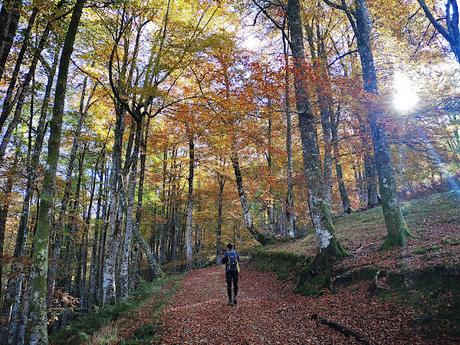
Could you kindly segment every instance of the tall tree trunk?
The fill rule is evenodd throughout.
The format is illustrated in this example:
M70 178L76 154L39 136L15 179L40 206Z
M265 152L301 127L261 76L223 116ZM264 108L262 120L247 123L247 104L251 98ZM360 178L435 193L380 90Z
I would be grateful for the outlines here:
M68 273L65 280L66 291L79 298L79 287L81 279L81 271L79 268L82 243L80 227L80 200L84 170L84 163L87 147L88 146L84 145L79 155L78 164L76 188L75 194L70 212L70 226L69 239L67 242L67 247L69 248L66 252L64 257L65 263ZM72 279L74 275L76 279Z
M121 194L121 184L122 164L121 160L123 135L125 122L125 111L118 103L117 108L116 122L114 134L114 142L112 150L112 169L110 179L110 202L109 207L110 211L108 228L105 241L106 245L105 247L104 262L102 276L102 301L103 305L115 302L116 297L115 274L115 267L116 259L118 254L122 220L122 209L120 204Z
M30 345L48 345L46 304L48 259L49 236L50 230L50 211L53 204L55 192L55 180L58 160L59 156L62 127L62 123L69 65L78 28L85 0L77 0L75 5L66 35L60 61L57 83L54 100L53 115L50 124L50 135L48 141L47 169L44 176L44 180L40 198L40 205L36 231L34 236L33 247L31 281L30 322L31 326Z
M402 215L398 199L396 193L396 185L392 163L391 153L384 124L380 122L383 114L369 109L368 116L374 148L375 160L379 181L383 213L387 231L387 236L383 247L388 248L397 245L405 245L409 234L408 228ZM367 6L366 0L355 0L356 33L358 49L361 61L365 91L374 94L378 94L377 79L371 45L371 22Z
M8 87L2 106L2 111L0 115L0 131L12 110L16 100L17 102L17 97L13 97L13 95L25 54L29 46L30 42L30 35L38 13L38 8L34 7L28 22L28 25L24 33L22 41L22 45L17 57L15 65ZM21 91L19 89L16 95L18 95Z
M313 25L306 26L308 40L312 57L314 70L318 79L315 83L316 93L320 113L320 117L323 135L323 146L324 156L322 164L323 172L324 196L327 203L331 206L332 200L332 145L331 122L333 98L332 99L330 82L327 67L327 53L325 48L323 36L320 25L316 22L316 33Z
M370 141L369 129L367 124L361 124L359 130L360 135L364 151L364 169L363 184L362 186L364 190L363 191L367 205L367 207L372 208L378 205L379 201L378 192L378 186L377 188L378 181L377 174L373 152L372 145Z
M309 97L303 74L305 67L305 55L304 51L301 13L299 0L289 0L287 10L289 27L291 36L291 40L290 44L294 62L294 80L299 126L301 137L304 167L308 191L309 206L311 219L316 233L318 246L318 253L313 264L321 266L325 268L330 268L333 260L344 256L345 252L334 235L334 228L330 211L330 207L324 195L324 186L322 182L321 163L317 140L315 117L311 109Z
M236 145L234 141L231 156L231 160L234 172L236 182L244 219L246 227L249 232L259 244L265 245L271 242L270 237L258 231L254 225L250 210L249 202L247 198L243 183L242 175Z
M52 252L52 258L48 275L48 292L47 297L49 303L52 299L56 285L56 278L58 265L61 254L61 250L64 245L68 244L71 239L69 234L65 235L64 229L67 224L66 218L67 214L67 210L72 190L72 177L76 159L80 144L80 139L83 127L89 108L92 97L92 92L91 92L85 105L88 77L85 77L83 81L82 92L80 100L79 119L74 133L72 145L70 152L65 175L65 181L63 197L62 198L57 221L54 226L53 231L55 239Z
M223 202L225 182L224 176L219 171L217 174L217 180L219 188L217 204L217 215L216 238L216 262L219 266L221 264L222 256L222 241L221 237L222 233L223 215Z
M98 193L96 211L96 215L91 253L90 273L89 280L89 284L88 305L94 304L97 300L97 284L98 280L97 277L99 258L99 247L101 244L99 240L100 239L101 219L101 209L103 200L104 174L104 164L105 146L97 160L96 164L95 175L92 188L94 194L94 190L96 182L96 177L100 178L99 179L98 188ZM90 226L91 218L87 217L88 226ZM91 211L88 208L88 215Z
M139 122L138 120L136 124L134 148L130 160L131 160L128 184L126 216L126 226L123 246L122 259L120 267L120 284L121 298L126 299L129 294L129 261L131 249L131 243L134 226L135 228L134 203L135 194L137 183L138 163L143 127L143 119L141 115Z
M19 21L20 16L20 12L22 5L22 0L4 0L0 14L0 80L1 80L3 75L10 50L12 46L17 29Z
M51 23L48 23L43 33L39 43L35 51L28 71L16 94L15 98L16 108L13 117L9 123L4 135L0 144L0 163L3 161L6 150L11 138L13 132L21 120L22 110L26 98L29 93L30 83L35 73L38 61L45 44L48 38L51 27ZM9 104L7 108L6 106L2 111L2 117L5 116L5 120L8 116L8 114L3 115L3 110L7 110L11 111L13 109Z
M273 174L272 167L273 163L272 162L272 137L273 117L270 111L268 120L267 133L267 142L268 146L266 154L268 174L268 191L267 210L267 214L270 228L272 233L276 232L275 231L275 216L274 197L272 185L272 172Z
M36 67L42 52L48 39L49 34L51 30L54 19L51 19L47 24L43 32L39 42L34 52L29 69L23 81L17 91L14 100L8 100L8 105L2 109L2 112L0 118L6 120L13 108L14 104L16 104L16 108L13 117L9 123L0 144L0 165L3 160L6 150L11 138L11 136L21 120L22 108L29 93L30 83L35 74ZM56 10L60 9L66 1L64 0L60 0L56 6Z
M136 212L136 221L135 225L133 229L134 235L140 246L146 255L148 261L154 278L162 277L163 273L156 257L149 245L145 240L140 232L140 227L142 214L143 196L143 190L145 175L146 164L147 144L149 134L150 120L151 118L149 117L145 126L145 133L141 141L140 160L141 165L140 168L139 184L138 189L138 198Z
M189 148L189 167L188 184L187 205L186 228L186 257L187 265L186 269L190 271L193 267L193 210L194 198L193 194L194 192L193 188L194 180L195 153L194 138L193 129L192 131L187 124L187 129Z
M373 155L369 152L364 152L364 177L365 181L364 185L366 194L367 205L369 208L373 208L379 204L379 199L377 187L377 176L376 167Z
M0 299L3 285L2 282L4 255L4 244L6 225L7 222L11 196L16 175L20 151L17 149L15 153L14 160L8 172L3 192L0 199ZM17 146L20 147L20 145Z
M289 92L290 79L289 76L289 60L287 43L284 35L282 35L283 39L285 71L284 89L284 102L286 117L286 140L287 162L287 183L286 206L286 220L287 226L286 228L287 234L290 238L294 238L297 234L295 226L295 212L294 205L293 182L293 169L292 146L292 119Z
M56 49L53 63L49 71L48 78L37 127L35 131L36 135L35 142L30 160L28 160L26 189L21 213L19 223L14 252L15 261L13 262L11 270L12 276L9 280L7 286L7 291L2 310L2 317L9 315L9 340L12 344L16 342L19 311L21 310L19 302L25 298L21 297L23 282L25 278L23 271L24 268L21 260L17 260L26 255L26 248L29 232L29 217L34 187L36 182L37 170L46 130L46 122L53 83L59 60L59 51ZM11 311L12 304L19 303L14 306Z
M345 184L343 174L342 166L340 160L340 153L338 132L338 128L340 120L340 111L337 111L336 115L333 118L331 122L331 130L333 146L335 163L335 167L338 185L342 203L343 212L347 214L351 213L352 211L347 190Z
M321 123L323 134L324 147L323 170L324 192L325 201L330 205L332 205L332 144L331 121L331 105L332 99L320 93L319 96L319 103L320 111ZM319 91L324 93L324 90Z

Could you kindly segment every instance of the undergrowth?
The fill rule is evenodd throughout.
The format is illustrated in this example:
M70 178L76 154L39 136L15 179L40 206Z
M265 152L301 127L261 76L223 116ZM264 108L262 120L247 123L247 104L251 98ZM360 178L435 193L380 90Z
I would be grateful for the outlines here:
M142 282L139 288L127 299L94 311L79 316L71 323L50 336L50 343L54 345L71 345L92 344L96 345L111 344L118 342L125 345L132 344L143 344L142 337L151 343L156 329L157 316L160 314L161 310L172 291L166 297L162 291L162 287L167 284L177 284L182 279L182 275L167 275L152 282ZM118 338L118 328L111 323L116 320L134 315L135 311L152 298L157 298L159 302L152 311L152 324L142 324L134 334L133 339L123 340Z

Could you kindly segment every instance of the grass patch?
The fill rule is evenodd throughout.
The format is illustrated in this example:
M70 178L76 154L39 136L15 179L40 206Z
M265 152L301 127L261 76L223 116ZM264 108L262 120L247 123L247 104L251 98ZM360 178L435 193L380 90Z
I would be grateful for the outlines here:
M311 260L311 258L286 251L266 251L259 249L252 251L251 260L251 266L260 271L266 271L275 272L278 278L282 280L292 278L298 274Z
M152 344L153 340L157 335L158 325L157 323L149 323L141 325L134 333L133 336L128 339L121 342L121 345L143 345Z
M92 343L93 344L110 344L118 341L118 331L115 327L112 322L123 317L128 317L134 314L135 311L146 303L149 299L161 296L163 286L168 283L177 283L182 279L183 275L167 275L152 282L142 282L140 286L127 300L121 301L113 305L109 305L94 312L83 314L67 326L50 336L50 342L54 345L76 345ZM141 329L139 334L148 334L146 329ZM152 314L159 314L161 310L152 310ZM159 303L158 309L162 308L165 303ZM95 335L91 341L93 334ZM142 326L148 328L147 326Z
M424 198L409 201L402 204L402 211L409 229L416 235L420 235L426 228L434 225L451 224L455 224L460 223L460 204L457 196L452 192L435 194ZM386 235L386 230L381 207L377 207L367 210L353 213L349 215L345 215L334 219L337 238L346 246L349 241L359 241L364 244L377 241L381 241ZM303 238L295 240L289 240L270 245L264 246L261 250L269 252L277 252L290 253L301 256L313 256L315 252L314 237L313 231L309 231L308 235ZM460 244L460 239L456 238L446 238L442 244L456 245Z

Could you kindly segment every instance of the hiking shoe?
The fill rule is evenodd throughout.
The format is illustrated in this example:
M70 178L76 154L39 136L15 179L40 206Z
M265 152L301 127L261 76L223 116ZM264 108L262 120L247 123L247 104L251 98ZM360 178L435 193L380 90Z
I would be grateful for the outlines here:
M234 297L233 302L234 305L238 304L237 303L237 299L238 298Z
M230 298L228 301L228 305L233 305L234 303Z

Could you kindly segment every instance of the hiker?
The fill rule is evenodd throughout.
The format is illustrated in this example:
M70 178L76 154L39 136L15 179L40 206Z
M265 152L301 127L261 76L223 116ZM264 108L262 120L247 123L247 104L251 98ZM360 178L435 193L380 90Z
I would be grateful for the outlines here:
M228 296L228 305L237 305L238 280L238 275L240 270L239 261L239 256L234 247L232 243L228 243L227 247L227 251L223 255L222 263L225 263L226 273L227 290ZM232 296L232 280L233 282L233 299Z

